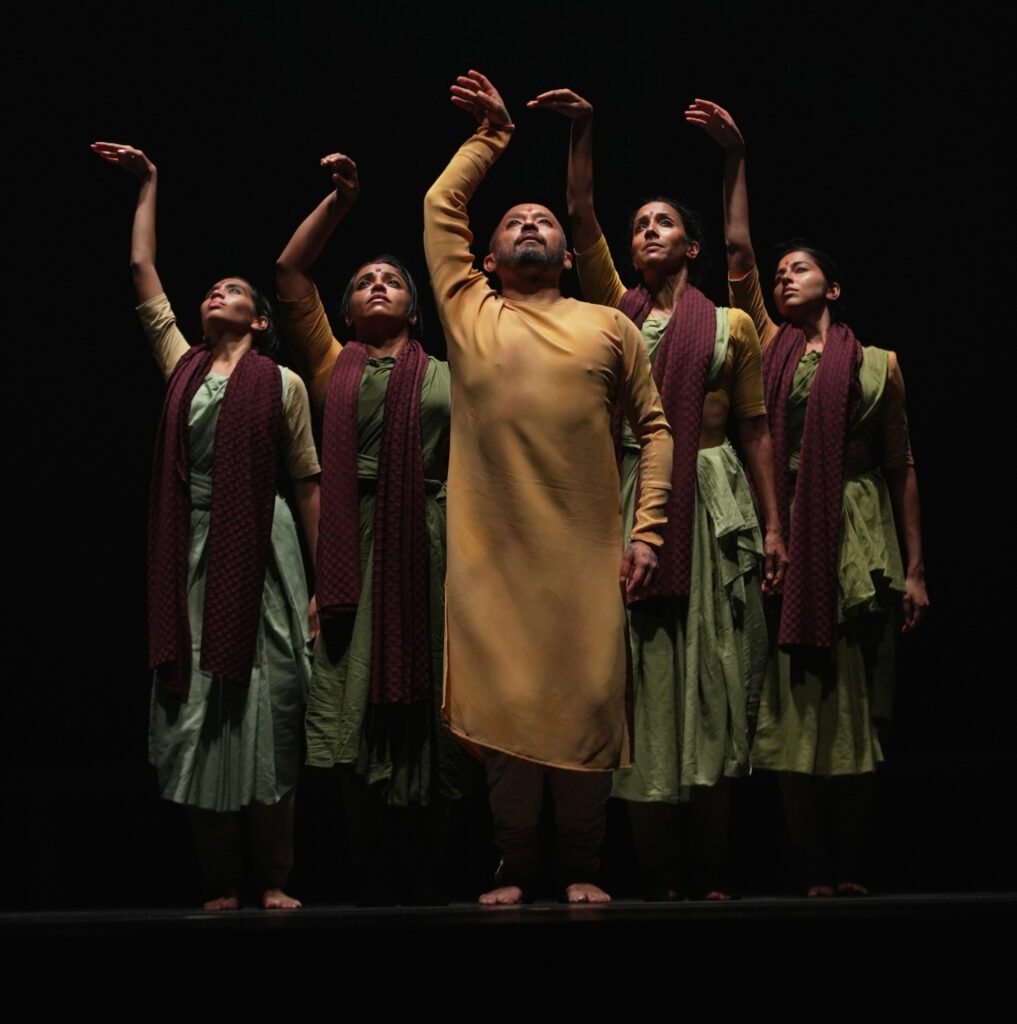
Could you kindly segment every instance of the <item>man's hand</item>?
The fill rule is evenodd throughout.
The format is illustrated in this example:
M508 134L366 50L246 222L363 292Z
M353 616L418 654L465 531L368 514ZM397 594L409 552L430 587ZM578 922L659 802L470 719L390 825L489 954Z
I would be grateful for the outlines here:
M623 556L620 573L620 581L624 584L627 598L637 598L652 582L658 569L658 560L655 551L646 542L632 541L628 546Z
M465 75L458 76L455 84L451 86L451 102L472 114L480 125L495 129L511 124L511 119L498 92L484 75L472 69Z
M592 117L593 107L589 102L570 89L556 89L539 94L535 99L528 101L527 107L531 109L538 108L548 109L574 120Z
M717 104L705 99L696 99L684 113L687 122L703 129L729 154L743 152L745 148L744 139L733 118L726 110Z
M341 153L334 153L322 158L320 162L321 166L329 171L336 189L337 197L348 206L353 204L359 196L359 184L357 168L353 160Z

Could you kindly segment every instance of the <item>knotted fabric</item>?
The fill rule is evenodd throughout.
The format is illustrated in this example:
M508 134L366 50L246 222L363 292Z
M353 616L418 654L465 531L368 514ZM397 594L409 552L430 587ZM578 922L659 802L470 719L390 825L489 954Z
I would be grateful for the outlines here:
M671 316L659 343L652 372L674 440L672 488L666 509L667 520L662 532L663 540L655 582L641 597L687 595L690 589L694 507L700 430L707 379L716 341L716 307L695 286L687 285ZM640 328L651 310L653 297L643 284L624 293L618 307ZM615 410L619 429L621 411Z
M250 348L240 359L229 377L216 425L213 452L213 481L208 535L200 668L243 685L249 684L254 658L274 508L279 439L282 411L282 381L278 365ZM211 364L213 355L205 344L191 349L180 358L169 383L157 434L150 496L148 542L149 658L170 691L185 697L189 691L191 642L187 600L190 517L188 420L191 403Z
M420 392L429 359L417 340L409 339L393 365L386 392L376 488L372 590L372 645L370 698L373 703L407 703L428 697L431 691L428 616L428 544L426 528L426 502L420 420ZM362 572L359 542L360 523L357 448L359 389L368 356L365 345L349 341L338 358L329 381L323 419L321 514L317 567L317 598L325 629L330 619L355 612L359 602Z
M830 327L807 402L797 478L794 490L794 520L788 537L791 485L788 405L795 373L806 347L806 336L801 330L786 322L763 354L762 368L770 431L774 448L775 479L778 508L790 561L784 579L778 642L784 647L833 648L838 614L837 557L842 500L846 436L860 408L862 394L859 374L863 349L848 326L838 323Z

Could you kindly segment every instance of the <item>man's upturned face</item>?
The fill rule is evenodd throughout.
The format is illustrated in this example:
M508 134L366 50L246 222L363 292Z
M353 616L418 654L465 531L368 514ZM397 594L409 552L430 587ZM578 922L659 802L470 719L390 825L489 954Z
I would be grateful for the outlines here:
M554 215L544 206L523 204L509 210L494 233L491 242L491 251L484 264L487 270L522 270L530 268L564 269L570 262L570 256L567 251L564 232Z

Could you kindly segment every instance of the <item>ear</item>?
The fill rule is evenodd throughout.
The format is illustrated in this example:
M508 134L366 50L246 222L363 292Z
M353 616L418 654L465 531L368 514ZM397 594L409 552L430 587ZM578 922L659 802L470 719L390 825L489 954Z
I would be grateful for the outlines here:
M686 254L688 259L695 259L698 255L700 251L700 243L696 240L689 242L688 249Z
M571 269L573 265L573 254L570 250L566 249L564 254L563 263L563 271L567 271Z
M483 269L488 273L494 273L497 269L497 264L496 259L493 253L489 253L484 257L483 264Z
M831 302L835 301L839 298L841 291L839 283L835 282L830 285L826 294L826 299Z
M262 315L254 318L251 323L251 329L255 331L260 332L267 330L269 323L267 316Z
M415 313L408 317L408 322L411 324L416 324L419 316Z

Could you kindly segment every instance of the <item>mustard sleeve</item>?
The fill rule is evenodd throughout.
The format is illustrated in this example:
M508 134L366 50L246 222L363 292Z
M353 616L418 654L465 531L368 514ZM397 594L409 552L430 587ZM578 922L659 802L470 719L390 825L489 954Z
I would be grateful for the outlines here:
M449 346L450 362L454 362L454 352L472 333L472 323L481 302L495 294L483 273L473 267L472 236L466 206L490 168L504 150L514 129L512 124L495 129L481 128L463 144L424 197L424 249L430 279Z
M320 468L313 438L307 389L302 379L289 369L282 368L287 381L287 387L282 428L285 466L292 479L301 479L319 474Z
M896 355L893 351L888 351L887 379L883 402L884 464L887 468L898 468L915 465L911 449L906 409L905 389L902 375Z
M575 254L578 274L584 298L588 302L617 307L626 290L616 270L605 238L602 233L590 247L583 251L576 250Z
M618 399L640 445L640 460L639 464L640 494L630 538L658 547L663 543L661 531L666 519L666 506L671 489L673 462L673 444L671 428L667 422L656 385L653 380L646 347L641 335L629 319L618 312L618 324L622 345L622 374L619 384Z
M757 332L752 320L747 314L737 309L730 309L729 313L730 345L733 357L732 368L732 411L737 419L744 420L764 415L766 411L761 370L761 349Z
M162 293L135 307L153 355L163 375L164 379L168 380L180 358L190 347L177 325L177 321L166 295Z
M317 289L314 285L304 296L294 300L279 300L278 305L282 333L293 354L294 360L301 375L308 383L316 408L320 411L323 407L330 374L342 347L334 336Z
M745 277L738 279L728 278L729 297L732 306L746 312L753 322L762 350L766 349L778 332L779 327L770 317L765 305L759 279L758 266L754 266Z

